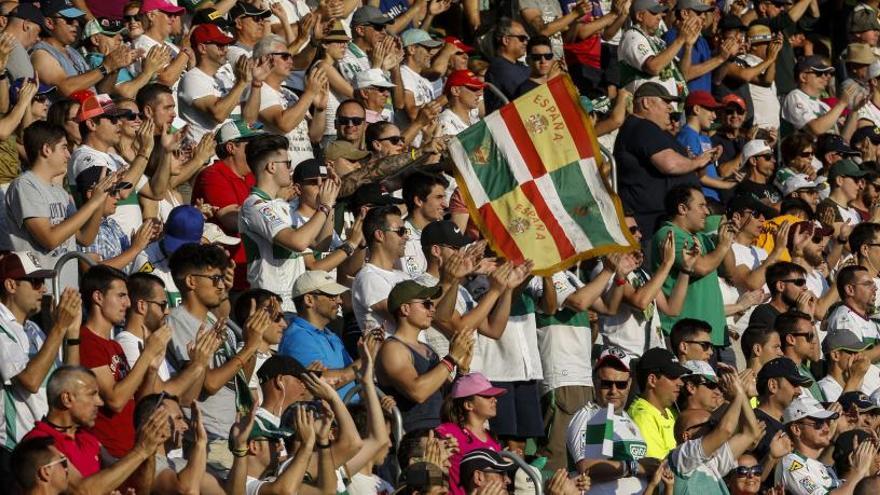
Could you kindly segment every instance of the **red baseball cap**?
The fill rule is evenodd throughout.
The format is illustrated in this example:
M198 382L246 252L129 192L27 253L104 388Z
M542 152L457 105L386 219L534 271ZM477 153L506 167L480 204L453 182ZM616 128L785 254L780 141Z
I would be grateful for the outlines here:
M447 89L457 86L465 86L471 89L483 89L486 84L476 76L476 74L469 70L456 70L451 73L448 78L445 87Z
M743 110L747 110L747 106L745 101L741 97L733 93L731 93L726 95L721 99L721 103L725 106L735 105Z
M235 39L223 33L217 25L210 23L197 25L191 32L191 41L193 45L204 44L209 44L228 45L234 42Z
M720 109L723 105L714 98L709 92L702 90L698 90L690 93L687 97L684 105L689 108L696 106L700 106L709 110Z
M53 278L56 275L54 270L43 267L39 259L33 252L27 251L11 252L4 255L0 260L0 279L22 279L26 278L41 279Z
M475 51L475 48L471 46L466 44L458 38L454 36L447 36L444 40L445 42L453 45L461 51L465 53L469 54Z

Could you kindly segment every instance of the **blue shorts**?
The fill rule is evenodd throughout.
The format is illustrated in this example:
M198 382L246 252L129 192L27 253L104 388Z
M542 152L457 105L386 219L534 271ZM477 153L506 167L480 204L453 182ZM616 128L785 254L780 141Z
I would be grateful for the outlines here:
M536 379L529 381L505 382L492 381L493 386L505 389L507 393L497 398L497 416L489 421L492 432L500 437L511 437L520 439L531 438L542 438L544 434L544 426L538 382Z

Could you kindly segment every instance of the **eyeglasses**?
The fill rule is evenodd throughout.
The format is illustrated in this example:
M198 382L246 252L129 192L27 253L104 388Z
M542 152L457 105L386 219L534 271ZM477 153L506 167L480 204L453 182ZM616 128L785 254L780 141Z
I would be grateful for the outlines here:
M435 306L434 302L431 300L414 300L409 302L411 303L409 304L417 304L421 305L427 310L432 310Z
M620 390L625 390L629 385L629 380L624 380L620 381L600 379L600 388L607 390L615 389Z
M791 283L797 286L798 287L804 287L806 284L806 279L804 278L800 278L796 279L786 279L782 280L782 282L787 283Z
M210 279L214 287L221 287L221 284L225 283L225 275L212 275L194 274L190 275L201 278L205 278Z
M712 345L711 341L702 341L686 340L685 343L699 345L703 351L708 351L712 346Z
M402 136L388 136L390 137L381 138L377 138L376 141L387 141L394 145L398 145L403 143L404 140L403 140Z
M49 99L48 95L43 94L39 94L34 96L32 101L34 102L41 103L46 103Z
M538 61L543 60L548 61L553 60L554 56L552 53L548 53L544 54L530 54L530 58L535 61Z
M763 468L761 465L749 466L751 467L743 466L738 466L735 470L736 476L743 478L753 476L760 477L763 473Z
M831 419L829 418L823 419L819 419L811 418L811 421L801 421L800 424L811 427L816 430L820 430L827 426L830 426Z
M341 126L358 126L362 124L366 119L362 117L353 117L337 116L337 124ZM373 89L379 89L378 87Z
M152 304L156 304L163 313L165 312L169 304L167 300L166 301L162 301L144 300L146 302Z
M138 16L137 14L133 15L127 15L123 16L124 21L127 22L137 22L139 21Z
M274 161L270 161L269 163L278 164L284 164L288 169L292 168L292 160L278 160Z
M274 53L270 53L270 55L281 57L283 61L287 61L292 60L293 56L293 55L287 52L272 52Z
M68 469L69 463L68 458L66 457L62 457L60 458L55 460L40 467L50 467L57 464L61 464L64 469Z
M516 35L510 34L505 36L506 37L514 38L518 40L523 43L526 43L530 39L528 35Z
M802 337L808 342L812 342L815 338L815 334L812 332L798 332L789 334L795 337Z
M23 278L18 280L18 282L29 282L34 290L38 290L42 288L45 284L45 280L38 278Z
M383 229L383 231L396 233L398 236L403 237L408 236L410 235L410 231L408 228L404 227L400 227L396 229Z

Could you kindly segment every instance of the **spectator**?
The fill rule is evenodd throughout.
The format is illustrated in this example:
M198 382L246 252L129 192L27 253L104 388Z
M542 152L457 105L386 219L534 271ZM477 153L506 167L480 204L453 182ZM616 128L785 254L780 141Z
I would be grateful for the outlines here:
M782 196L777 188L773 185L772 180L776 167L774 149L764 140L753 140L746 143L741 153L742 163L746 176L736 188L736 195L748 195L768 206L775 206L781 201Z
M236 2L229 10L228 15L231 31L234 35L234 43L229 45L225 57L228 64L234 67L242 56L251 58L256 44L264 37L271 12L254 4Z
M344 121L347 126L365 129L364 122L368 124L380 121L393 122L395 113L393 107L388 106L388 100L392 89L397 88L396 84L389 81L381 70L370 68L357 73L353 82L353 86L356 101L361 103L365 111L365 120L352 120L360 117L348 117ZM337 111L336 123L338 128L342 123ZM337 128L337 134L341 133Z
M806 58L798 63L796 70L798 81L798 87L788 94L783 101L781 115L784 123L796 130L804 129L817 136L829 131L837 133L837 121L844 111L850 107L848 96L838 101L833 108L818 99L818 97L828 84L835 69L825 64L821 57L815 55ZM855 120L849 117L850 122ZM847 131L843 130L845 136Z
M529 77L529 67L518 62L526 53L526 48L529 38L522 24L508 18L501 18L495 28L493 39L495 50L495 57L489 60L489 66L484 79L497 88L507 100L514 98L518 87ZM501 101L494 92L490 91L486 95L485 107L487 114L499 109L506 101Z
M663 14L669 9L655 0L633 1L631 12L632 26L625 31L618 47L621 75L621 86L634 94L644 82L654 82L663 87L668 95L678 98L686 96L686 80L675 60L688 39L697 35L702 25L701 19L697 16L692 17L681 25L681 35L674 38L668 46L659 36L658 32Z
M861 354L871 346L857 337L854 333L846 329L838 329L826 336L822 344L823 348L823 353L828 363L827 375L817 382L824 396L831 400L837 400L845 392L860 390L869 395L875 391L880 385L876 368L872 366L869 358Z
M21 78L30 78L34 76L34 70L28 52L34 45L40 41L40 32L45 22L45 18L37 5L27 3L19 4L9 13L4 32L12 37L14 42L7 66L10 76L13 80Z
M770 302L758 305L753 312L749 320L749 326L765 329L775 329L775 320L781 314L795 309L803 311L809 310L810 300L810 295L806 287L805 269L799 265L788 262L778 262L769 266L765 273L766 282L770 295Z
M686 123L681 129L676 136L677 141L688 150L688 156L698 156L715 149L707 132L716 122L716 111L721 108L721 104L706 90L695 90L690 93L685 101L685 113ZM702 190L705 197L709 200L720 202L719 192L733 187L735 183L722 180L716 163L709 162L700 172L700 181L703 186ZM720 155L720 150L715 150L716 154Z
M860 179L865 176L867 172L859 168L857 164L849 159L843 159L832 165L828 173L828 181L831 187L831 192L829 196L821 201L815 210L819 219L833 218L833 222L848 222L854 226L861 222L861 218L856 210L848 205L858 197L863 186Z
M681 59L680 66L682 74L687 82L689 93L700 91L712 91L711 75L713 70L726 62L732 57L738 54L739 48L736 37L724 39L717 45L718 53L713 56L709 43L701 32L711 26L714 22L715 12L711 6L697 0L686 0L675 5L675 15L682 28L681 34L674 26L663 34L663 41L670 46L678 36L686 36L682 51L676 55ZM689 33L684 27L690 24L697 26L696 31Z
M747 66L738 70L740 77L749 83L748 87L754 110L752 124L761 129L779 129L781 105L777 96L778 92L775 80L779 57L784 45L782 36L774 35L769 27L759 23L748 26L748 53L741 57Z
M676 401L682 384L681 377L690 373L689 369L680 365L672 353L662 348L653 348L644 353L636 365L637 386L641 392L626 411L638 428L647 447L645 456L662 460L677 444L674 434L675 417L670 408Z
M90 49L86 56L86 60L90 68L101 70L102 63L123 45L122 34L126 28L121 20L106 18L88 20L83 30L82 36L84 45ZM157 45L150 49L149 53L145 53L142 62L142 70L135 79L128 67L122 67L116 73L115 83L110 89L111 94L126 98L133 98L139 89L151 81L157 74L162 67L170 62L170 53L165 47Z
M468 495L472 495L481 488L506 489L511 482L511 478L516 469L516 465L511 461L502 457L497 453L488 449L477 449L463 457L460 466L460 471L462 483L462 487Z
M706 360L691 360L681 363L692 372L682 377L683 386L680 392L677 402L680 411L684 413L694 410L699 410L711 413L718 409L724 402L724 397L719 389L721 380Z
M776 319L775 327L780 335L784 355L797 365L800 375L811 381L809 392L816 400L826 400L815 378L809 368L809 363L818 361L820 357L820 349L817 332L811 323L811 318L806 314L796 311L790 311L781 315Z
M147 53L155 46L163 46L170 51L171 61L158 74L157 82L165 86L176 88L183 72L195 65L195 60L191 50L183 50L168 40L172 29L173 17L179 17L184 11L184 7L178 7L164 0L145 0L140 7L138 17L144 28L144 33L133 40L132 48ZM135 63L132 67L132 74L136 76L144 69Z
M773 327L755 327L749 326L742 334L740 340L741 347L747 368L753 370L757 376L764 364L775 358L783 356L782 347L779 334Z
M51 437L44 437L21 442L13 452L12 465L12 471L15 475L15 480L25 495L40 494L59 495L66 492L69 486L69 460L54 447L56 441Z
M444 91L450 103L447 109L442 112L439 117L443 135L454 136L479 121L478 115L485 85L474 73L468 70L460 70L451 72L447 79Z
M395 264L395 268L400 269L413 277L425 271L427 264L425 256L422 249L421 236L422 231L429 223L442 220L445 213L448 208L445 191L449 184L447 180L439 175L419 173L410 174L404 181L402 193L407 212L407 217L404 223L409 232L404 251L404 256L398 259Z
M676 322L669 335L671 349L680 362L697 361L703 361L708 362L714 354L711 338L711 333L712 329L707 322L690 318L686 318Z
M553 53L550 39L542 34L529 39L527 46L527 58L531 72L529 76L516 90L515 96L518 97L539 86L560 73L562 69L562 66L557 55Z

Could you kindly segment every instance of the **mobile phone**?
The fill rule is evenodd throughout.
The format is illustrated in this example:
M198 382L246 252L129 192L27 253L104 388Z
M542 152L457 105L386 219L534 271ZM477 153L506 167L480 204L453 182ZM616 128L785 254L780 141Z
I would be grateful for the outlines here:
M323 403L319 400L313 400L309 401L301 401L297 402L298 407L304 408L308 411L310 411L314 414L315 418L323 417Z

